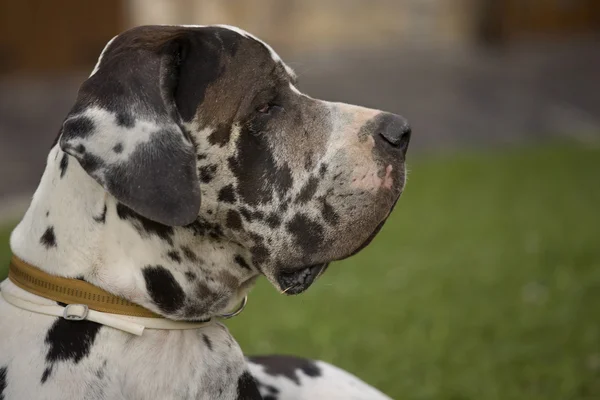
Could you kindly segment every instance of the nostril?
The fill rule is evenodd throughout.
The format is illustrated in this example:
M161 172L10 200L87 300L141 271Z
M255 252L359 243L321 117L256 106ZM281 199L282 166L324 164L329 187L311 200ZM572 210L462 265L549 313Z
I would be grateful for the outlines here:
M410 140L411 134L411 127L405 119L400 117L396 117L387 124L385 124L383 128L379 133L388 143L395 147L407 147Z
M408 146L411 136L411 134L412 130L410 126L407 125L402 134L401 134L399 146L404 148Z

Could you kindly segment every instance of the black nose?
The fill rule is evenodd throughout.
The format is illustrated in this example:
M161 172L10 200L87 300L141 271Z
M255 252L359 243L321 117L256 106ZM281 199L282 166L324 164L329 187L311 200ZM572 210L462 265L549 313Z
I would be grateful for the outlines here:
M411 135L411 128L407 120L401 116L393 114L386 114L379 126L379 135L385 139L385 141L394 147L398 148L405 152L407 150Z

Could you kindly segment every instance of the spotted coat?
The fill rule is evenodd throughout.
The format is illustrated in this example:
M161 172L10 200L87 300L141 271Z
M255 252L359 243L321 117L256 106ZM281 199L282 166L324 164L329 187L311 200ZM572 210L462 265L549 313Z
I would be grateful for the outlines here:
M197 320L230 310L245 296L260 276L266 277L278 291L288 294L302 293L325 271L329 263L352 255L369 243L388 216L404 188L405 176L404 159L411 131L403 117L376 110L314 99L298 91L296 75L267 44L237 28L225 26L147 26L134 28L113 38L105 47L90 77L84 82L48 156L47 166L27 212L10 237L14 254L49 273L84 280L173 320ZM0 299L0 399L305 399L310 398L383 399L388 398L351 375L326 363L279 356L245 359L237 343L220 322L195 331L147 331L139 338L89 321L75 322L19 310ZM50 301L21 291L7 280L0 288L45 304Z

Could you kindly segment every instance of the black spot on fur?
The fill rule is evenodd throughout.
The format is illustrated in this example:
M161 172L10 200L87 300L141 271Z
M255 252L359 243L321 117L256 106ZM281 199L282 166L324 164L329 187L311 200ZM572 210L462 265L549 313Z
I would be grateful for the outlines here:
M190 248L186 246L182 246L181 249L184 255L189 261L194 262L198 261L198 257L197 256Z
M267 203L272 200L274 191L281 197L292 187L293 182L291 170L287 164L281 165L277 164L268 144L264 142L264 136L254 134L251 127L244 124L237 145L237 158L231 157L227 160L231 170L238 180L238 194L247 204L254 205Z
M185 293L170 271L159 265L155 266L147 266L142 271L145 281L147 291L154 302L162 312L169 313L175 312L183 306L185 298Z
M117 214L121 220L128 220L135 223L134 224L139 233L145 233L149 235L155 235L164 240L169 244L173 246L172 234L173 236L173 227L166 225L164 225L146 218L136 213L122 203L118 203L116 207Z
M118 143L113 147L113 151L118 154L122 152L123 150L123 145L122 143Z
M304 185L296 199L296 203L305 203L312 199L318 187L319 182L317 178L313 176L311 176L305 185Z
M223 147L229 142L231 133L231 126L227 125L219 125L213 133L208 136L208 140L211 145L219 145L219 147Z
M323 226L319 223L302 214L296 214L287 224L287 228L294 236L296 244L306 253L310 254L320 249L324 239L323 230Z
M275 187L282 198L293 185L293 180L291 170L287 164L277 170L275 181Z
M323 198L321 208L321 213L325 221L331 225L337 225L339 222L339 216L335 211L333 207Z
M50 212L48 210L45 215L47 216L45 217L49 217Z
M51 247L56 247L56 239L53 226L49 226L41 237L40 239L40 243L46 247L48 249L53 248Z
M253 218L252 213L249 209L245 207L241 207L240 212L243 217L249 222L252 222Z
M129 113L121 112L116 114L116 121L117 125L122 127L129 128L133 128L135 125L135 121L134 116Z
M224 236L220 226L217 224L209 222L200 218L190 224L185 226L185 228L191 230L195 236L209 236L215 239Z
M226 222L226 226L231 229L235 230L239 230L243 228L243 223L239 213L237 211L233 210L229 210L227 213Z
M94 129L94 125L93 121L89 118L84 116L78 116L80 117L71 118L64 122L63 127L63 142L65 139L68 140L74 138L84 138L88 136Z
M203 153L199 154L197 154L197 160L200 161L201 161L207 158L207 155Z
M207 348L211 351L213 350L213 348L212 343L210 339L206 334L202 334L202 337L205 344Z
M105 223L106 219L107 207L107 205L105 204L102 212L101 215L93 217L96 222L101 223Z
M250 266L248 264L244 258L240 255L239 254L234 257L235 264L236 263L243 268L249 270L251 270Z
M261 211L260 210L252 211L245 207L241 207L240 210L241 215L249 222L251 222L254 220L262 220L265 218L265 214Z
M177 262L177 263L181 263L181 258L180 253L174 250L172 250L168 252L167 255L171 260Z
M279 208L280 212L285 213L287 210L289 206L289 202L284 202L280 204Z
M45 383L50 376L52 372L52 367L46 367L43 372L41 379L41 384Z
M0 400L4 400L4 390L6 389L7 385L7 366L0 368Z
M86 152L86 148L83 144L79 144L75 149L76 152L80 153L84 153Z
M91 348L102 325L94 322L85 320L79 321L70 321L58 317L49 330L45 339L45 344L49 347L45 358L48 365L45 370L41 380L43 384L48 378L52 371L53 364L59 362L71 362L76 364L89 355Z
M321 178L323 178L326 172L328 167L326 163L322 163L319 169L319 174Z
M267 260L270 255L270 254L268 250L264 245L260 244L257 244L251 248L252 259L252 263L256 266L260 266L261 265Z
M194 281L197 277L196 274L190 271L186 271L184 274L189 283L190 282Z
M64 153L61 159L59 164L60 172L60 178L63 178L66 172L68 165L68 157L67 153Z
M79 162L82 168L83 168L89 173L96 171L99 168L105 164L101 158L90 153L85 153L80 157Z
M239 378L237 384L237 400L263 400L263 399L253 378L247 370Z
M199 168L199 176L200 180L204 183L209 183L213 180L218 166L214 164L209 165L203 166Z
M264 366L264 372L272 376L284 376L296 383L298 385L300 385L300 380L297 372L301 371L305 374L311 377L318 377L322 375L320 368L311 360L291 356L281 355L274 355L272 356L257 356L249 358L252 363L258 364Z
M236 200L236 196L235 191L233 185L230 184L220 189L218 196L218 201L228 203L234 203Z
M274 228L275 228L281 225L281 219L279 215L275 213L271 213L266 219L265 221L269 227Z

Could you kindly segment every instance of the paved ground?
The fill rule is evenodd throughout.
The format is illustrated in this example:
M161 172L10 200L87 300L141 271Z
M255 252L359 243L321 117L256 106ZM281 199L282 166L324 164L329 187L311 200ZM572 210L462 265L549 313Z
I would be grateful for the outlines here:
M571 43L551 43L522 46L508 51L466 51L400 49L314 54L287 58L300 75L300 88L316 97L365 105L403 114L411 121L414 133L412 151L453 147L505 144L542 140L558 135L574 136L581 140L599 141L600 128L600 54L593 39ZM86 75L47 79L0 79L0 210L17 207L35 188L45 164L45 156L65 115L74 101L77 88Z

